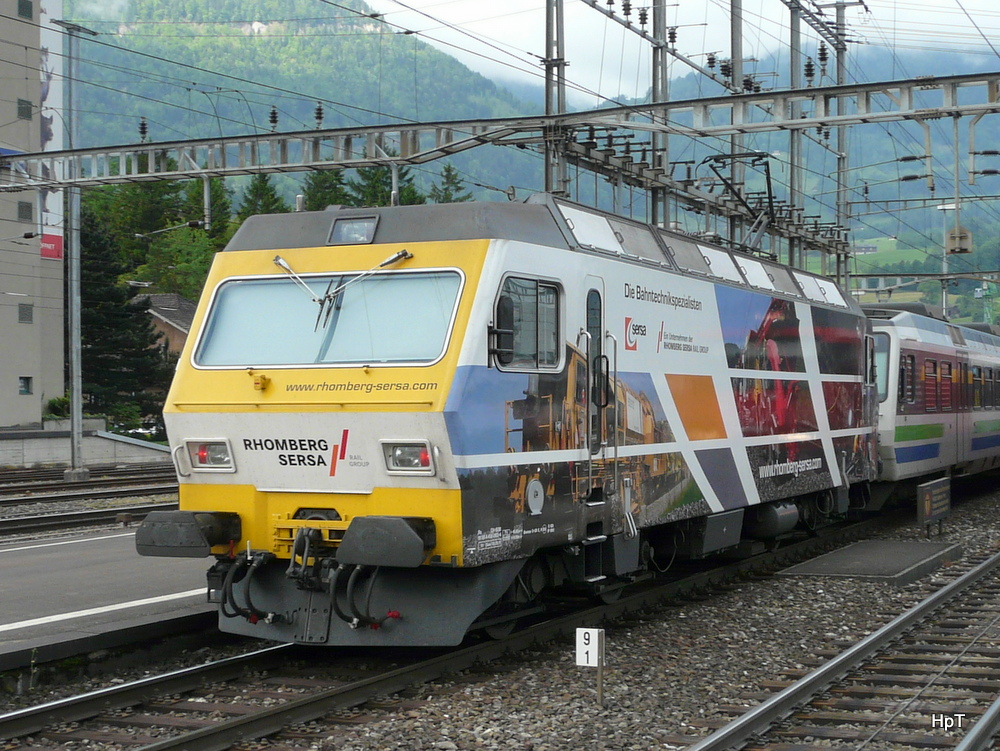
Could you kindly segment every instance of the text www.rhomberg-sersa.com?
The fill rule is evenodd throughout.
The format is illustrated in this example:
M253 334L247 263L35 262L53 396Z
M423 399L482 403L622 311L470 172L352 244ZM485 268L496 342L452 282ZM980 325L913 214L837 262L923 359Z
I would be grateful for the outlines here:
M312 384L286 384L286 391L291 392L353 392L369 394L375 392L390 392L427 391L436 390L438 386L437 382L387 383L364 383L358 382L332 383L323 382Z

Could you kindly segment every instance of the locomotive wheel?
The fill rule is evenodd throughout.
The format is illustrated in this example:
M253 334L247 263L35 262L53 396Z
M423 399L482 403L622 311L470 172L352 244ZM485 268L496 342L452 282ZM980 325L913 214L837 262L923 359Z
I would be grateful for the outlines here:
M507 637L514 631L518 623L517 619L512 618L511 620L485 627L483 630L488 637L495 640L499 640Z
M593 597L603 604L611 604L618 601L621 597L626 587L623 585L604 587Z

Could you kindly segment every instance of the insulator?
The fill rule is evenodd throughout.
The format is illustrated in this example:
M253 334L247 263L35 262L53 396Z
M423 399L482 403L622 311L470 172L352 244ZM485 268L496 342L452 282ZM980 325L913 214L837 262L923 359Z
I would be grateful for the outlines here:
M991 176L1000 175L1000 170L996 169L985 169L977 171L977 173L986 176Z
M639 13L639 20L640 26L644 27L648 21L648 8L640 8Z
M630 16L632 8L631 7L631 0L623 0L622 7L623 15L627 18Z
M811 84L815 76L815 64L810 56L806 61L804 65L804 74L808 82Z
M730 60L723 60L720 64L720 72L723 77L727 79L731 78L732 72L732 65Z
M754 93L760 93L762 89L761 83L758 81L754 81L753 84L753 89Z
M324 109L321 102L318 102L314 111L314 116L316 124L317 129L321 128L324 116Z
M269 115L269 123L270 121L272 131L276 130L277 125L279 119L277 110L275 106L272 106Z
M743 87L744 91L749 92L753 91L754 83L754 79L750 75L746 75L743 79Z
M716 66L717 61L716 57L714 53L708 53L707 58L707 66L709 70L714 70Z
M825 66L828 61L829 57L829 51L824 41L820 41L817 56L820 63Z
M869 186L867 182L863 184L862 195L867 199L869 195Z
M677 40L677 27L669 27L667 31L668 33L668 41L671 45L675 45Z
M144 116L140 118L140 120L138 127L139 134L142 141L145 141L148 134L148 124L146 119Z

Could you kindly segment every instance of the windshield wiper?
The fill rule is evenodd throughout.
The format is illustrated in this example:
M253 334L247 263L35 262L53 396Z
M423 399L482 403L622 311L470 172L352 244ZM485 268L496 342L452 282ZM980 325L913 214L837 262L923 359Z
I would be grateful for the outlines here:
M339 297L346 288L361 280L371 276L379 270L402 260L407 260L414 256L405 249L399 251L372 268L350 279L331 291L330 286L334 283L332 279L322 298L316 300L320 305L320 310L314 330L318 329L321 318L325 329L328 324L335 306L331 304ZM322 315L326 309L326 316Z
M334 306L330 304L349 286L374 274L380 269L402 260L410 259L414 256L404 248L377 265L366 271L353 277L346 282L331 290L337 277L331 279L323 296L317 295L279 254L274 257L273 262L286 272L298 286L309 296L311 300L319 305L319 310L314 331L318 329L322 319L324 328L328 325ZM324 309L327 313L324 319Z
M290 266L280 255L276 255L272 262L277 265L285 271L292 278L296 285L305 291L313 302L322 303L323 298L317 296L316 294L294 270Z

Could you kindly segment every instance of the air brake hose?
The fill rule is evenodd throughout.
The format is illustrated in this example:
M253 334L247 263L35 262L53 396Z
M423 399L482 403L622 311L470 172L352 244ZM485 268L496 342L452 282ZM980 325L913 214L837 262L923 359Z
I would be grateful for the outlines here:
M356 628L359 625L368 625L368 619L359 612L354 602L354 591L358 578L364 567L365 566L359 565L351 572L348 582L346 595L349 608L354 618L351 622L352 628Z
M355 618L351 623L353 628L363 624L377 630L388 618L398 619L400 615L398 611L389 611L385 616L375 619L370 614L370 604L376 578L380 568L375 566L369 581L366 596L364 613L360 613L355 603L354 591L362 570L367 567L359 565L351 574L348 582L347 593L348 604Z
M340 608L337 597L337 586L340 575L346 568L345 564L341 563L336 566L330 580L330 594L331 604L334 611L338 618L351 625L352 621Z
M245 567L247 564L246 558L242 556L237 556L233 564L229 569L224 580L223 587L223 599L221 605L221 611L225 617L233 618L239 616L246 618L250 617L250 612L240 607L235 600L232 589L235 577L238 571ZM229 610L227 605L231 604L235 612Z
M284 618L276 612L269 612L263 611L255 607L251 599L251 585L255 571L262 565L274 558L274 554L267 552L260 552L254 555L246 577L246 585L245 589L247 606L250 616L246 616L253 624L258 620L263 620L267 623L277 622L281 622Z

